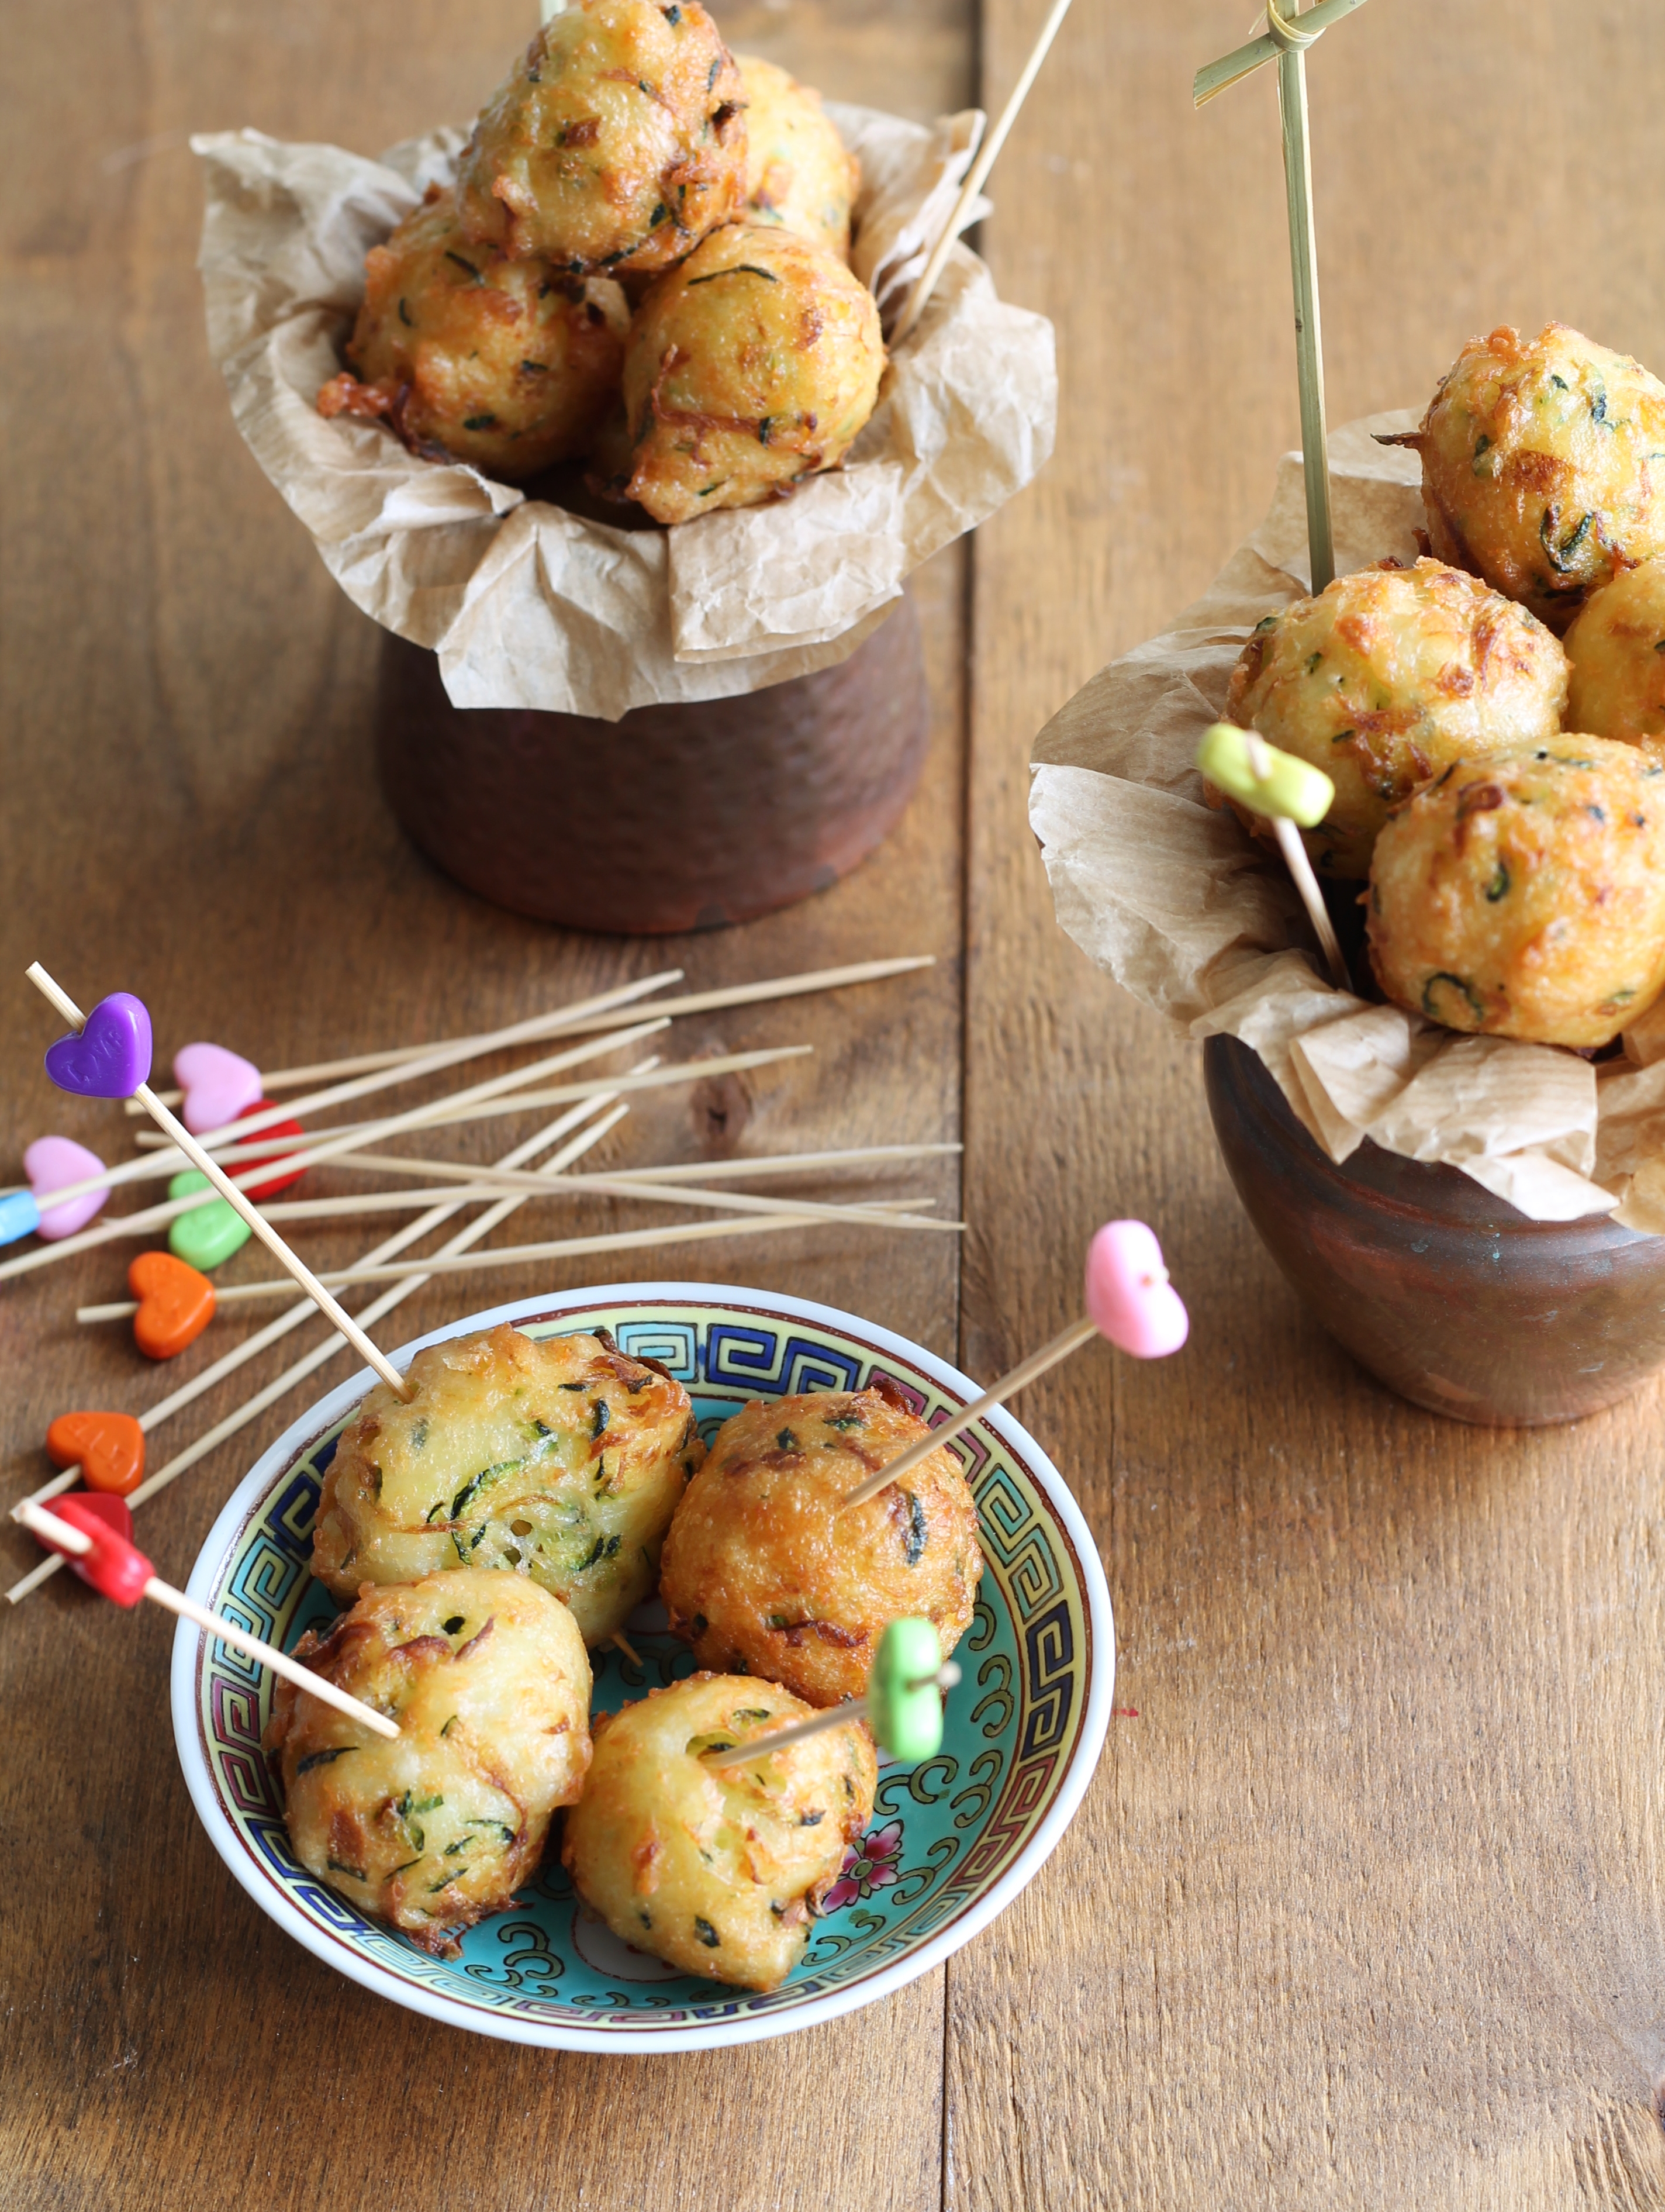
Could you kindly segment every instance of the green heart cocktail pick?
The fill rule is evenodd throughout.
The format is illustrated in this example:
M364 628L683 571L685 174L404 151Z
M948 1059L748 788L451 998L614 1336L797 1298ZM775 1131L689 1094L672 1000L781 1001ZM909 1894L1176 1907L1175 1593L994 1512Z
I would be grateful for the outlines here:
M706 1753L710 1765L736 1765L768 1756L778 1749L854 1721L866 1719L884 1753L910 1766L935 1756L943 1741L943 1694L960 1682L961 1671L955 1661L944 1661L937 1629L928 1619L902 1618L890 1621L882 1634L864 1696L848 1700L799 1723Z
M1269 821L1282 855L1305 906L1334 981L1342 989L1351 990L1351 981L1340 943L1297 828L1314 828L1325 817L1334 798L1334 783L1321 769L1271 745L1255 732L1220 721L1204 732L1195 763L1204 777L1231 799Z
M174 1255L205 1274L230 1257L251 1237L251 1227L232 1206L222 1198L218 1198L177 1217L168 1227L168 1247ZM178 1199L210 1187L207 1176L194 1170L186 1170L173 1176L167 1188L170 1199Z

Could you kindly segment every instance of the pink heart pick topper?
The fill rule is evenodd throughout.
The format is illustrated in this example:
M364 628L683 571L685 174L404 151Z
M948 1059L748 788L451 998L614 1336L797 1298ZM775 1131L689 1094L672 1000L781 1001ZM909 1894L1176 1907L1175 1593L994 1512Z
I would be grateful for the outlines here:
M92 1151L63 1136L49 1135L33 1141L24 1153L24 1169L40 1212L37 1232L45 1240L57 1240L70 1236L91 1221L105 1204L107 1190L89 1191L52 1209L44 1203L51 1192L105 1173L105 1164Z
M129 1098L149 1078L152 1059L152 1032L149 1012L142 1001L131 993L118 992L107 996L91 1010L82 1033L60 1038L49 1048L45 1057L46 1073L58 1088L82 1097Z
M1157 1237L1146 1224L1135 1220L1117 1220L1099 1228L1090 1246L1085 1269L1085 1302L1089 1316L1102 1334L1120 1348L1142 1359L1163 1357L1176 1352L1187 1340L1189 1322L1185 1307L1170 1285Z
M185 1096L180 1116L191 1133L200 1135L234 1122L262 1098L261 1073L249 1060L210 1042L196 1042L184 1047L173 1056L173 1073Z

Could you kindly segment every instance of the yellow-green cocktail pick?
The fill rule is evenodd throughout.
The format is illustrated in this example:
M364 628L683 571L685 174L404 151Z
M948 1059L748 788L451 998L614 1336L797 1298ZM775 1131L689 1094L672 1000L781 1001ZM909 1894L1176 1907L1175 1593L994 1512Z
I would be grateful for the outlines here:
M1346 961L1297 828L1315 828L1326 816L1334 799L1334 783L1321 769L1270 744L1256 732L1220 721L1205 732L1195 762L1204 777L1233 800L1269 820L1284 859L1309 914L1334 982L1342 989L1352 989Z

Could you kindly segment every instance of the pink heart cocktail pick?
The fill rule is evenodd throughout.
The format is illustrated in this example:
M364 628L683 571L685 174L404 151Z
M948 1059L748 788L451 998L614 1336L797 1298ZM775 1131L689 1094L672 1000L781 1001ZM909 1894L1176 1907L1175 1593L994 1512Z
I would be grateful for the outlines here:
M49 1135L33 1141L24 1153L24 1170L39 1212L35 1231L45 1240L56 1240L75 1234L100 1212L108 1194L106 1187L86 1191L54 1208L46 1202L52 1190L87 1182L105 1174L105 1164L88 1148L63 1136Z
M1181 1349L1188 1334L1188 1316L1170 1280L1157 1237L1145 1223L1127 1218L1106 1224L1097 1232L1090 1246L1085 1267L1085 1302L1089 1316L1097 1332L1120 1348L1142 1359L1165 1357Z
M60 1038L46 1050L46 1070L57 1087L81 1097L130 1098L148 1081L152 1059L152 1031L149 1012L141 1000L128 992L117 992L105 998L92 1009L81 1032Z
M226 1048L206 1041L185 1045L173 1058L173 1073L183 1093L181 1119L194 1135L221 1129L237 1120L262 1099L262 1076L252 1063Z
M1099 1334L1136 1358L1156 1358L1177 1352L1188 1334L1188 1316L1170 1281L1158 1240L1146 1224L1121 1219L1101 1227L1090 1245L1085 1273L1085 1298L1088 1312L976 1398L846 1493L839 1510L862 1503L906 1474L1015 1393Z

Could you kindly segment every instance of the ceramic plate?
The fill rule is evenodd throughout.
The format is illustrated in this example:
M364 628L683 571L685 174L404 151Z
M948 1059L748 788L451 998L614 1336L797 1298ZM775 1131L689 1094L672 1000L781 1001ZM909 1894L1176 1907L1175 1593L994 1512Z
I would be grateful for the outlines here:
M1115 1647L1109 1598L1094 1543L1063 1480L1019 1424L997 1411L956 1443L978 1503L987 1564L975 1620L957 1651L964 1678L948 1699L942 1753L921 1765L883 1767L872 1826L847 1860L803 1961L782 1987L762 1995L690 1978L625 1946L581 1910L554 1852L514 1907L469 1931L455 1961L433 1960L320 1885L293 1856L259 1741L271 1694L266 1671L183 1622L174 1644L171 1694L176 1741L192 1801L218 1851L257 1904L307 1948L364 1986L437 2021L526 2044L616 2052L690 2049L761 2039L819 2023L884 1996L933 1967L987 1923L1036 1874L1071 1820L1099 1757L1111 1703ZM535 1338L608 1326L625 1352L653 1357L684 1382L707 1437L748 1400L893 1378L927 1420L965 1404L975 1386L929 1352L852 1316L804 1300L718 1286L628 1285L514 1303L458 1321L392 1356L401 1368L421 1346L507 1321ZM220 1515L189 1580L191 1595L287 1648L336 1608L307 1564L321 1477L368 1384L362 1372L301 1418L261 1459ZM609 1710L693 1670L690 1654L665 1632L662 1610L646 1607L629 1624L641 1668L611 1650L594 1654L596 1706Z

